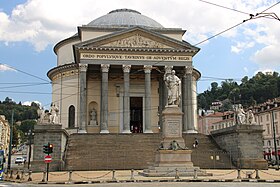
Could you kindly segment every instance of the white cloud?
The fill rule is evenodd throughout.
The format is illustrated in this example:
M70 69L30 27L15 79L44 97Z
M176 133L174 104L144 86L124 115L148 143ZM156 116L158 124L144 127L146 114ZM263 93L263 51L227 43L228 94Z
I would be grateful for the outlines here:
M255 43L253 42L236 42L238 43L234 46L231 46L231 52L237 53L238 54L239 52L244 50L250 48L254 47Z
M275 45L270 45L265 47L260 50L256 51L253 57L253 60L261 66L259 67L266 68L279 68L280 64L280 55L279 51L280 45L279 46Z
M39 104L39 106L42 106L41 102L37 101L26 101L22 103L22 105L29 106L31 106L32 102L37 103L35 104Z
M0 64L0 71L17 71L13 69L8 66L9 65L4 64Z

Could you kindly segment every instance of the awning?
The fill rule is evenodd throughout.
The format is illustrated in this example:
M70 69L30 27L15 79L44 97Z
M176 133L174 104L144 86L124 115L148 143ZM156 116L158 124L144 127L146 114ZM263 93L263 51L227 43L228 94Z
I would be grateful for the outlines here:
M278 156L280 156L280 150L278 150ZM272 151L272 155L275 155L275 151Z
M265 152L264 150L263 155L271 155L271 152Z

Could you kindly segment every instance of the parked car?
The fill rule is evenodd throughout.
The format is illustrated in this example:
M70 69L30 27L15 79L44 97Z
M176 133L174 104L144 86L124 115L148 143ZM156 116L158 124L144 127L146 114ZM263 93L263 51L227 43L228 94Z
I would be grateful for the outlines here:
M23 164L25 161L26 160L22 157L17 157L15 160L15 164Z

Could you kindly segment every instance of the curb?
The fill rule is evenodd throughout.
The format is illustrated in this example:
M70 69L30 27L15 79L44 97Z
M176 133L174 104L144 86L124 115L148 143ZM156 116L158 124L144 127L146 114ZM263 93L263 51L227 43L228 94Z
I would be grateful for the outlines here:
M225 183L238 182L243 183L241 182L260 183L280 183L280 180L274 180L254 179L157 179L153 180L149 179L150 180L117 180L97 181L82 181L62 182L29 182L13 180L4 180L6 181L18 183L22 183L39 184L91 184L110 183L152 183L157 182L161 183L168 182L175 182L173 183L180 182L200 182L207 183L218 182Z

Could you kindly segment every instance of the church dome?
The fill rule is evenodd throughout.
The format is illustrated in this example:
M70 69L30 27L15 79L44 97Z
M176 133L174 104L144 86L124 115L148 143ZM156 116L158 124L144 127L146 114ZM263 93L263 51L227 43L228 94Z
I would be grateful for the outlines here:
M103 16L100 17L90 22L87 26L104 27L126 27L139 26L153 28L164 28L163 26L154 20L148 17L143 15L139 12L134 10L128 9L116 9Z

